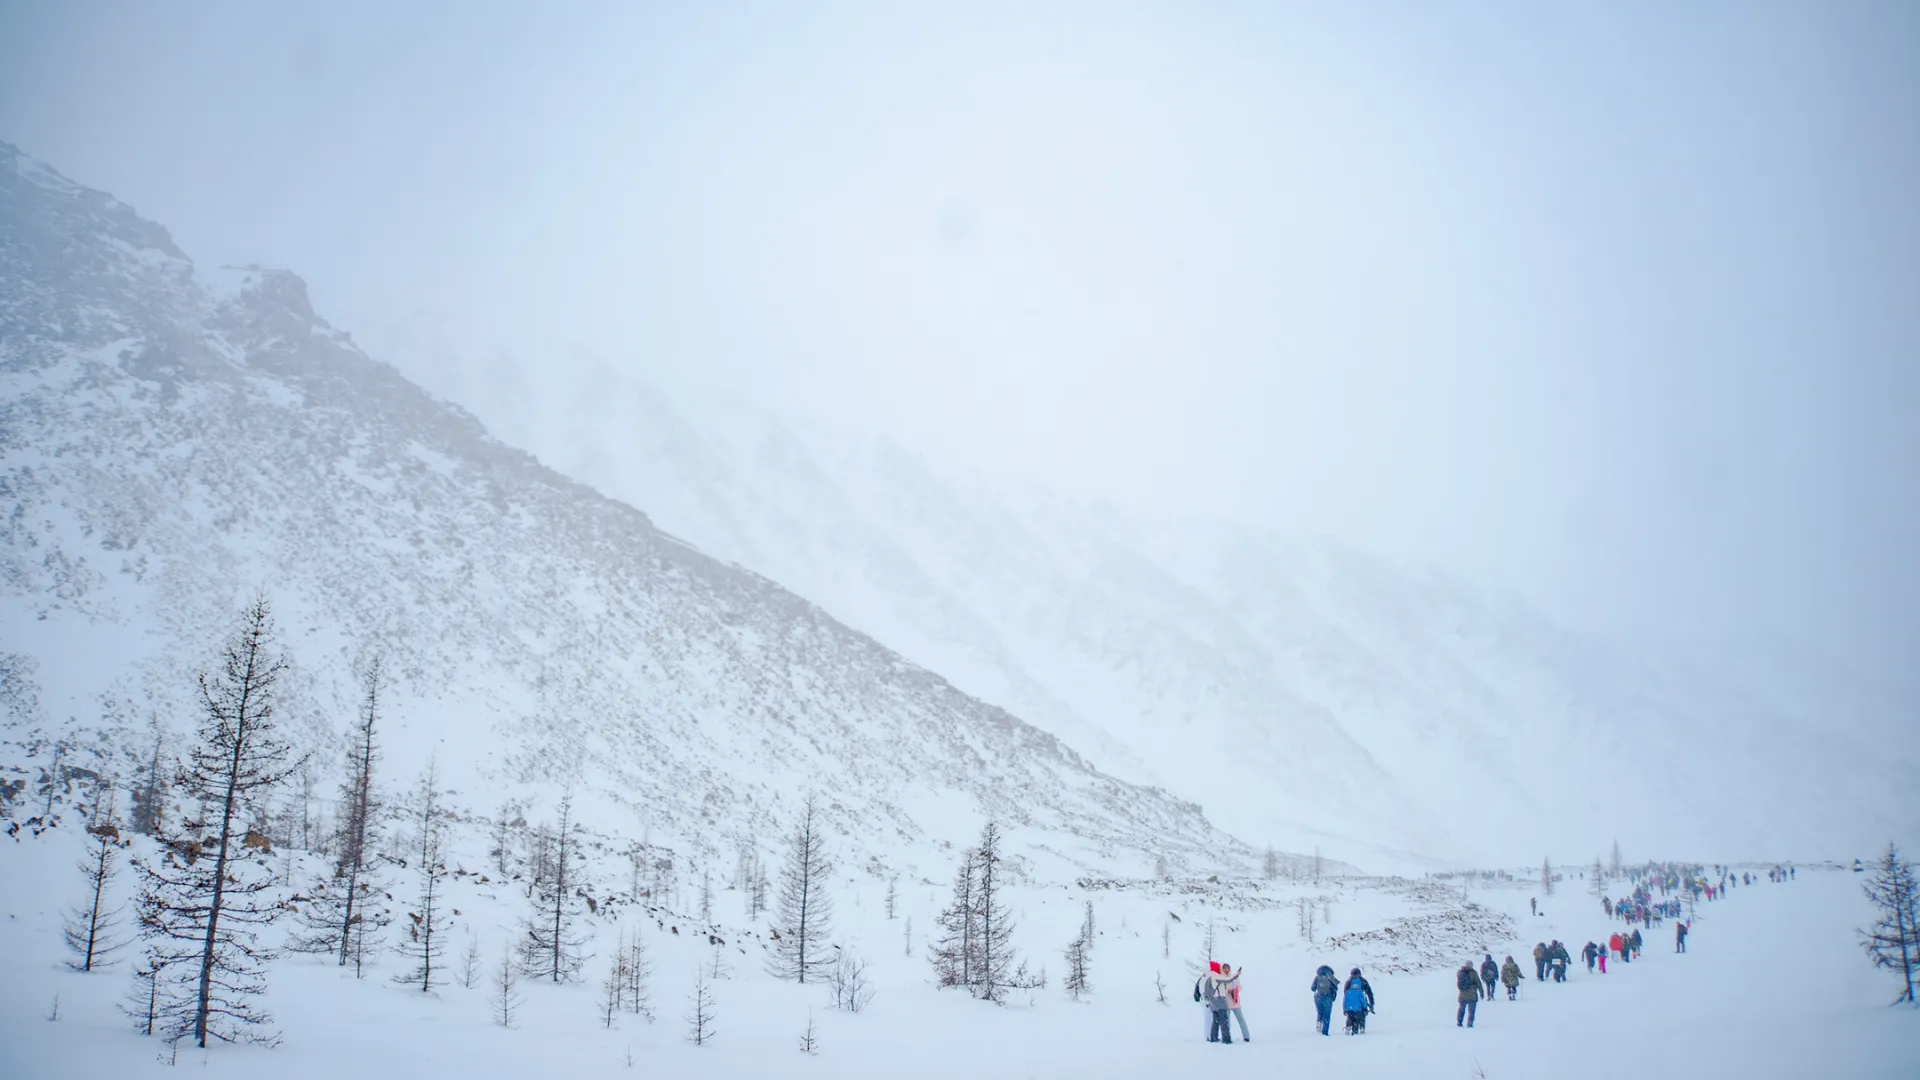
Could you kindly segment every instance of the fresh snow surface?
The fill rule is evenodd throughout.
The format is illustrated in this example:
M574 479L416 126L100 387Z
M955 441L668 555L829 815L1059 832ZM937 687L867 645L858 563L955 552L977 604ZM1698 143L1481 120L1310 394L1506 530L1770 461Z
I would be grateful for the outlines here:
M1165 1077L1223 1068L1245 1076L1286 1075L1445 1078L1606 1078L1641 1072L1678 1076L1908 1078L1920 1075L1920 1010L1887 1007L1897 987L1860 955L1853 931L1869 917L1855 874L1802 868L1797 882L1753 885L1699 908L1688 955L1673 955L1671 924L1650 932L1643 960L1591 977L1577 966L1564 986L1533 982L1528 958L1533 940L1559 937L1573 948L1615 927L1576 878L1529 918L1530 882L1471 890L1376 878L1290 883L1033 883L1013 891L1020 951L1051 971L1050 986L994 1006L934 987L923 947L946 883L902 882L898 920L883 915L884 881L861 874L835 873L836 943L870 960L878 995L859 1015L833 1011L824 988L779 982L766 974L738 892L718 891L714 931L727 940L712 1042L690 1045L682 1018L696 966L713 962L703 929L683 912L648 913L617 902L586 923L603 958L619 932L641 927L652 955L654 1023L623 1014L608 1031L594 1014L603 961L590 961L578 985L522 982L523 1012L514 1031L489 1022L489 990L448 985L427 996L389 982L408 962L389 954L361 981L325 960L291 954L273 965L267 1001L285 1041L277 1048L182 1049L178 1063L199 1075L326 1080L342 1075L481 1078L666 1076ZM81 836L65 827L0 843L0 1072L10 1080L82 1080L165 1073L166 1046L134 1032L117 1006L131 985L126 963L86 976L63 969L58 910L79 897ZM1226 1047L1203 1042L1203 1011L1190 1000L1201 932L1214 919L1222 958L1247 968L1244 1001L1254 1041ZM461 912L449 936L449 971L471 935L493 963L526 909L519 889L453 878L447 901ZM1366 970L1379 1000L1367 1036L1316 1035L1307 984L1320 962ZM1529 974L1518 1002L1483 1002L1475 1030L1455 1029L1452 969L1484 948L1520 959ZM1408 947L1347 952L1305 943L1297 931L1296 898L1328 898L1335 935L1397 925ZM1059 989L1060 949L1075 933L1091 896L1098 928L1088 1000L1074 1003ZM482 837L457 833L452 865L477 866ZM817 1057L795 1047L810 1012L819 1032ZM914 956L903 956L905 918L914 922ZM1161 926L1172 925L1171 958L1162 958ZM313 859L293 861L295 877L324 865ZM401 874L392 892L404 901L414 884ZM1155 974L1165 981L1168 1004L1156 1003ZM610 867L590 865L601 881L617 877Z

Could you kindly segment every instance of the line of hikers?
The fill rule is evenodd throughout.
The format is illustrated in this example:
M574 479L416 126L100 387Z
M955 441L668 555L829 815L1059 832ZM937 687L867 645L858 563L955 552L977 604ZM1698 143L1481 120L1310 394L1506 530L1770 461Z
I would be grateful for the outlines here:
M1320 965L1309 987L1315 1003L1317 1032L1329 1036L1333 1009L1338 1002L1345 1017L1347 1035L1365 1034L1367 1017L1375 1011L1375 992L1358 967L1353 967L1343 985L1332 966ZM1194 999L1207 1009L1207 1042L1232 1044L1232 1024L1236 1020L1242 1041L1252 1041L1241 1008L1243 971L1216 960L1194 985ZM1488 951L1477 966L1469 959L1456 973L1457 1002L1456 1027L1473 1028L1480 1000L1493 1000L1496 984L1505 986L1507 1000L1517 1000L1524 972L1511 954L1498 964ZM1602 941L1588 941L1579 953L1589 973L1606 974L1610 957L1626 964L1641 955L1644 941L1640 928L1623 932L1615 931ZM1532 955L1536 966L1536 981L1565 983L1572 957L1564 943L1556 939L1535 944ZM1691 922L1678 921L1675 928L1675 953L1685 953ZM1606 902L1614 911L1627 907L1628 900L1616 905Z
M1456 973L1457 1001L1456 1026L1474 1027L1479 1000L1493 1000L1495 981L1506 988L1508 1000L1516 1000L1523 977L1522 969L1510 954L1502 964L1496 964L1489 951L1476 969L1472 961L1465 962ZM1608 957L1617 957L1624 963L1640 955L1643 939L1638 929L1626 934L1614 933L1603 943L1587 942L1580 954L1590 972L1605 974ZM1565 982L1572 957L1564 943L1556 939L1537 943L1533 950L1537 981ZM1676 929L1676 952L1684 952L1688 925L1680 922Z
M1511 955L1507 956L1502 964L1495 964L1490 952L1485 954L1477 970L1471 961L1465 962L1456 974L1457 997L1456 1026L1473 1027L1477 1014L1477 1005L1481 999L1492 1000L1496 981L1506 987L1508 1000L1516 1000L1519 986L1523 978L1522 969Z

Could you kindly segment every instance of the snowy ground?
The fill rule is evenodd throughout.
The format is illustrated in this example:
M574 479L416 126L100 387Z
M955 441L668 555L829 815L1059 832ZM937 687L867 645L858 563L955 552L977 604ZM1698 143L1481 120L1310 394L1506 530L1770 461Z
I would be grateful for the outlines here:
M722 892L715 906L729 974L715 984L717 1039L703 1047L688 1044L681 1019L696 965L713 960L704 935L684 916L599 918L591 928L609 942L621 927L644 926L652 952L654 1023L624 1016L608 1031L594 1014L600 960L578 986L523 984L524 1011L514 1031L490 1023L487 990L449 986L427 997L387 981L405 962L393 956L362 981L310 957L288 956L273 967L270 1005L285 1039L278 1049L182 1050L178 1063L217 1076L336 1077L343 1056L365 1061L365 1076L629 1076L625 1062L654 1075L1165 1077L1212 1065L1263 1075L1459 1078L1608 1077L1649 1067L1670 1075L1920 1077L1920 1011L1886 1007L1896 988L1862 959L1852 933L1867 917L1855 874L1805 871L1796 883L1745 888L1701 909L1688 956L1673 955L1670 927L1652 932L1644 959L1599 978L1577 969L1564 987L1531 981L1531 942L1557 936L1575 948L1611 927L1576 879L1529 919L1529 886L1474 890L1472 920L1451 922L1440 890L1375 880L1263 888L1205 902L1202 894L1030 886L1018 894L1021 950L1054 974L1051 986L996 1007L932 988L923 943L945 888L929 882L903 886L898 921L881 913L882 881L836 882L838 940L872 961L879 994L860 1015L832 1012L822 989L778 983L762 972L758 942L743 932L739 894ZM116 1006L130 985L127 964L89 976L62 969L58 911L77 889L78 836L62 830L0 843L0 1073L9 1080L121 1077L165 1068L163 1045L134 1033ZM1255 1039L1225 1048L1204 1043L1190 964L1209 916L1217 920L1221 956L1246 967L1246 1008ZM1520 958L1529 975L1520 1002L1484 1002L1475 1031L1455 1029L1452 969L1469 955L1466 939L1488 925L1508 925L1517 938L1483 944ZM1380 1000L1369 1035L1358 1039L1313 1034L1308 980L1317 963L1368 969ZM1401 963L1446 956L1445 966L1392 975L1386 952L1340 954L1301 940L1293 896L1329 897L1333 934L1355 933L1411 918L1423 939L1397 954ZM452 886L457 919L448 964L473 934L495 960L522 910L518 893L466 878ZM1060 949L1073 935L1090 894L1100 929L1088 1002L1073 1003L1059 990ZM795 1049L810 1009L819 1028L821 1053L810 1058ZM914 920L914 956L903 956L905 917ZM1171 957L1162 958L1162 925L1171 926ZM1155 973L1165 981L1168 1004L1156 1002ZM60 1018L47 1019L57 992Z

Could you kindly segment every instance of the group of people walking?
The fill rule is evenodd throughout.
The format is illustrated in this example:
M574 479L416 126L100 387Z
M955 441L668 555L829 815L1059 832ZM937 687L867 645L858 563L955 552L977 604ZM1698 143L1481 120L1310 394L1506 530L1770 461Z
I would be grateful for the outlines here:
M1649 930L1664 917L1675 917L1675 953L1686 953L1691 921L1678 921L1682 910L1680 900L1657 900L1653 897L1688 891L1713 898L1732 883L1751 884L1753 877L1724 879L1717 885L1709 885L1703 875L1656 867L1635 876L1636 886L1631 896L1601 901L1609 917L1627 924L1598 941L1588 941L1578 953L1590 974L1606 975L1610 957L1625 965L1641 955L1644 940L1639 922ZM1314 1001L1318 1033L1330 1036L1334 1007L1341 1007L1347 1035L1365 1034L1368 1015L1375 1013L1375 991L1356 966L1343 982L1330 965L1319 966L1309 986ZM1194 999L1207 1009L1207 1041L1231 1045L1236 1021L1242 1042L1251 1041L1242 1009L1242 971L1225 962L1212 962L1194 986ZM1523 969L1511 954L1498 964L1488 951L1478 965L1469 959L1456 971L1456 1027L1474 1028L1479 1002L1493 1000L1496 986L1505 986L1507 1000L1517 1000L1524 977ZM1536 943L1533 952L1536 981L1565 983L1572 958L1567 945L1557 939ZM1773 880L1793 880L1790 867Z
M1333 969L1326 965L1321 965L1309 987L1314 996L1319 1034L1330 1035L1331 1012L1337 998L1344 1014L1346 1035L1364 1034L1367 1016L1374 1011L1374 991L1357 966L1352 968L1343 989Z
M1507 1000L1517 1000L1519 988L1524 978L1522 969L1510 954L1498 965L1488 952L1477 967L1470 959L1456 973L1457 999L1456 1026L1470 1028L1474 1026L1479 1001L1493 999L1496 984L1505 986ZM1605 974L1608 956L1618 957L1623 963L1639 955L1642 944L1641 932L1636 929L1625 934L1614 932L1603 942L1587 941L1580 954L1590 972ZM1555 939L1536 943L1532 953L1536 966L1536 981L1565 983L1572 958L1565 944ZM1684 923L1678 925L1676 951L1683 952L1688 926Z
M1194 985L1194 998L1204 1006L1207 1014L1207 1042L1231 1045L1233 1027L1236 1022L1243 1043L1251 1039L1241 1006L1243 969L1235 969L1230 963L1214 961ZM1353 968L1343 986L1332 968L1322 964L1311 984L1317 1015L1317 1028L1322 1035L1329 1035L1333 1006L1339 1002L1345 1017L1345 1030L1348 1035L1364 1034L1367 1015L1374 1011L1374 991L1357 966Z
M1523 977L1521 968L1512 956L1508 955L1502 963L1496 964L1489 951L1477 969L1469 959L1456 974L1457 997L1456 1026L1474 1027L1479 1000L1493 1000L1495 985L1505 985L1509 1001L1517 999L1518 987Z

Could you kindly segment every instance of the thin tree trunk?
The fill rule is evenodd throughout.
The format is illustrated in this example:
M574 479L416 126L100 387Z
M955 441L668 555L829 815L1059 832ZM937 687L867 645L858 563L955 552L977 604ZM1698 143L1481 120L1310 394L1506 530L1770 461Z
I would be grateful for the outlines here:
M88 926L87 946L82 971L90 972L95 950L99 925L101 903L107 868L108 849L104 838L96 838L100 845L95 870L95 885L89 917Z
M247 661L235 723L235 737L229 762L214 876L214 888L202 953L195 1023L195 1039L198 1046L205 1048L218 920L222 909L231 828L247 733L247 718L258 651L258 637L249 641Z

